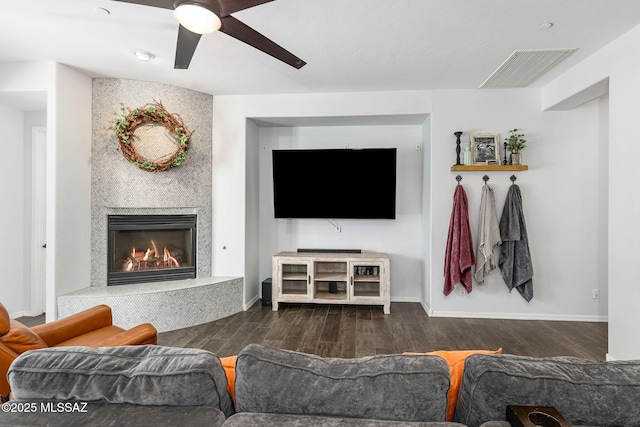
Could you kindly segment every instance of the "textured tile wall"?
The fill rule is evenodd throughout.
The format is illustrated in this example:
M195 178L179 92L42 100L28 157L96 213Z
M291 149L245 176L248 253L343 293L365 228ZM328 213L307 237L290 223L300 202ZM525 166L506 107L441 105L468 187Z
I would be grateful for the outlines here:
M211 276L212 214L212 96L186 89L152 82L117 79L93 79L92 128L92 180L91 184L92 246L91 286L107 286L107 214L197 214L197 277ZM118 140L109 128L122 107L137 108L157 101L161 102L169 112L180 115L187 127L193 132L186 162L182 166L157 173L147 172L132 165L118 152Z
M151 323L160 332L170 331L217 320L235 313L242 311L243 282L241 278L223 277L209 277L209 278L118 286L87 288L58 297L58 317L63 318L100 304L105 304L111 307L113 316L113 324L126 329L131 328L142 323Z

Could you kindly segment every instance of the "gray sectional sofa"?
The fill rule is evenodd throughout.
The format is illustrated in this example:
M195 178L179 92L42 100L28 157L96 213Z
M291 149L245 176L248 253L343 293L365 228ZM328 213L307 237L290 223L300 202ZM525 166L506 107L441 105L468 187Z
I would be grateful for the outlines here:
M4 406L0 416L0 426L153 426L176 425L224 427L255 426L435 426L508 427L505 412L507 405L555 406L573 425L604 426L640 426L640 361L620 362L601 362L570 358L535 358L510 355L474 355L467 358L453 423L445 421L450 375L447 363L437 356L381 355L355 359L331 359L252 344L244 348L237 358L235 382L235 405L227 390L227 379L219 359L208 351L157 346L137 346L93 349L74 347L30 351L19 357L10 368L8 376L15 399ZM74 407L79 402L84 408Z

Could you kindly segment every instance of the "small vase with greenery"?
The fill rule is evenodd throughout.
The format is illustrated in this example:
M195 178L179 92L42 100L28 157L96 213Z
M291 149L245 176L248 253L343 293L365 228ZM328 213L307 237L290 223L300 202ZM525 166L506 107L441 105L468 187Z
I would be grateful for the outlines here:
M515 129L509 130L510 136L505 139L506 144L511 153L511 165L517 165L521 164L520 151L526 147L526 142L528 142L524 139L525 133L518 133L519 130L516 127Z
M518 129L513 129L509 131L510 135L506 140L508 149L513 153L519 153L522 149L526 147L526 142L527 142L524 138L525 134L521 133L518 133Z

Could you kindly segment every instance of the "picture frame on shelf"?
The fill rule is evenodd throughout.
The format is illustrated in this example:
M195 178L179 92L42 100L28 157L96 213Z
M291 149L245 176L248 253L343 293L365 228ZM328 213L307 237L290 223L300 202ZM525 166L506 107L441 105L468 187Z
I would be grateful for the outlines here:
M496 164L500 164L500 135L496 133L480 133L476 134L471 134L470 139L472 162L475 165L481 165Z

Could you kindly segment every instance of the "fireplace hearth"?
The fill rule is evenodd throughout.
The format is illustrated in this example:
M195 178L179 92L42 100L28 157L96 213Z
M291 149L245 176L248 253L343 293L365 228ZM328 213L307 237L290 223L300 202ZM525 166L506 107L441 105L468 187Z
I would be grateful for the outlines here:
M187 279L196 278L196 215L108 215L107 227L108 286Z

